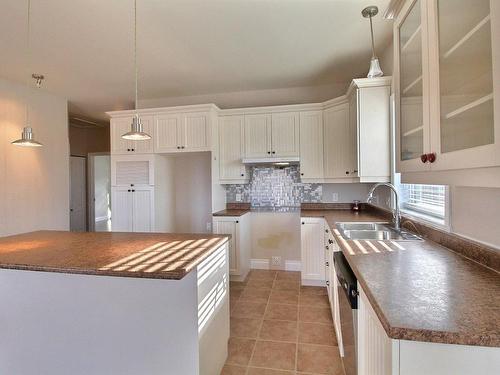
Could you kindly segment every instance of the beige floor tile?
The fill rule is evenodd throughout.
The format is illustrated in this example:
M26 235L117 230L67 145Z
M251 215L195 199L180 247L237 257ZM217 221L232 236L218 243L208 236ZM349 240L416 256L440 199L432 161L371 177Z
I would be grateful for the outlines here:
M301 279L301 274L300 272L288 271L279 271L278 270L276 279L279 280L285 280L300 281Z
M325 324L307 323L303 322L299 322L299 343L317 344L322 345L336 346L337 342L333 326Z
M231 337L250 338L257 338L262 323L262 319L257 319L239 318L231 317L230 322L230 333Z
M221 374L222 375L246 375L247 367L231 365L227 365L227 363L223 368Z
M268 279L274 280L276 276L277 272L278 271L268 270L251 270L249 274L248 279L257 279L270 280Z
M247 302L243 301L238 301L234 307L231 312L231 316L234 317L240 318L261 319L264 315L266 308L266 303Z
M298 303L298 299L299 295L297 290L279 290L273 289L269 300L270 303L288 304L292 304L297 305Z
M263 303L267 303L270 295L271 293L271 289L265 288L257 288L250 286L248 286L248 287L244 289L240 296L240 300L243 301L259 302Z
M327 295L307 294L301 294L300 296L299 303L300 305L304 305L318 307L330 308L329 300Z
M292 371L278 370L261 368L249 367L248 370L248 375L291 375L296 374Z
M301 287L300 291L301 295L306 294L311 295L309 294L322 295L328 295L326 287L308 286L301 286Z
M343 370L340 356L337 347L299 344L297 362L297 371L302 372L317 374L339 375L343 375Z
M242 282L230 281L230 288L244 288L246 286L246 282Z
M232 311L233 309L236 305L239 300L239 298L230 298L230 310Z
M244 288L230 288L229 292L230 298L239 298L244 290Z
M251 366L275 369L293 370L295 369L296 349L296 343L285 343L269 341L257 341L253 355L250 363Z
M247 286L258 288L271 288L273 287L274 279L262 279L258 278L254 279L252 278L248 280Z
M299 306L299 321L305 322L320 323L328 323L332 324L332 319L331 312L329 308L322 308L306 306Z
M253 352L256 341L252 339L236 338L230 338L228 345L228 357L226 361L226 364L247 366L249 362Z
M264 318L268 320L282 320L297 321L297 305L279 304L272 304L270 303L267 308L266 313Z
M264 340L279 341L296 342L297 338L297 323L294 321L265 320L264 320L259 334L259 339Z
M300 288L300 281L296 280L276 280L274 283L273 289L284 290L293 290L298 291Z

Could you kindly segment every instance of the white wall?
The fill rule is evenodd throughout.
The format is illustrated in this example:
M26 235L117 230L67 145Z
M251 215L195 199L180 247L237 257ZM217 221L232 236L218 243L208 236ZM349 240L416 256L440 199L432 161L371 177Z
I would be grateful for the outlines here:
M69 153L67 101L39 89L28 89L20 85L0 79L0 236L42 229L69 230ZM25 125L25 106L28 94L30 92L30 116L36 139L45 146L41 148L24 148L11 145L11 141L20 138L22 129Z
M322 202L327 203L335 202L344 203L348 203L354 200L366 201L369 189L371 188L372 184L352 183L354 184L323 184L322 191ZM336 201L333 200L333 195L335 192L338 196L338 200Z
M350 82L327 85L273 89L231 92L177 97L167 97L161 98L140 100L138 105L142 108L150 108L171 106L213 103L222 109L261 106L266 106L309 103L320 102L340 96L344 94Z

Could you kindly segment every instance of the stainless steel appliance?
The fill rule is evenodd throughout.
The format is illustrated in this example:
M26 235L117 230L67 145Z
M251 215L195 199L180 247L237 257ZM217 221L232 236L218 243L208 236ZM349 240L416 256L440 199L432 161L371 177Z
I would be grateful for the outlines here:
M357 307L358 299L357 280L343 253L340 251L334 253L334 264L338 280L338 293L340 316L341 333L344 352L344 356L342 358L344 369L346 375L357 375Z

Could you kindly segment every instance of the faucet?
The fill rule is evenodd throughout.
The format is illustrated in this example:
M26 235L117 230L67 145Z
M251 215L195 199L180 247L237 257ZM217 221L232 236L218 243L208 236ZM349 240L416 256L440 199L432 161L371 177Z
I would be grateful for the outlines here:
M394 193L395 197L395 207L393 212L393 216L394 228L399 231L401 228L400 224L401 216L400 218L399 198L398 193L396 188L393 184L387 183L376 183L370 190L368 194L367 201L368 204L372 201L374 192L379 186L386 186L390 188Z

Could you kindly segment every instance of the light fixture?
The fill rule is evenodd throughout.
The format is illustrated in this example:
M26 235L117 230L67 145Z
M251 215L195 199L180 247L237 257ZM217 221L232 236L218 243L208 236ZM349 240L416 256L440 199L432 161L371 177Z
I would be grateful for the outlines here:
M380 77L384 75L380 67L379 61L377 57L375 52L374 41L373 27L372 22L372 18L378 14L378 6L368 6L362 10L362 17L370 19L371 41L372 49L372 56L370 64L370 68L367 77L369 78Z
M147 140L151 139L151 136L145 132L144 133L143 126L141 120L137 111L138 93L138 75L137 52L137 0L134 0L134 54L135 76L135 115L133 118L130 131L122 135L123 139L139 141L137 140Z
M20 139L11 142L13 145L25 147L40 147L43 145L41 143L36 141L33 136L33 131L29 123L29 93L31 89L28 80L26 84L27 88L28 96L26 104L26 108L25 121L26 126L24 128ZM30 65L30 22L31 2L32 1L28 0L27 5L27 58L28 70ZM43 80L45 76L38 74L32 74L32 76L36 81L37 88L40 87Z

